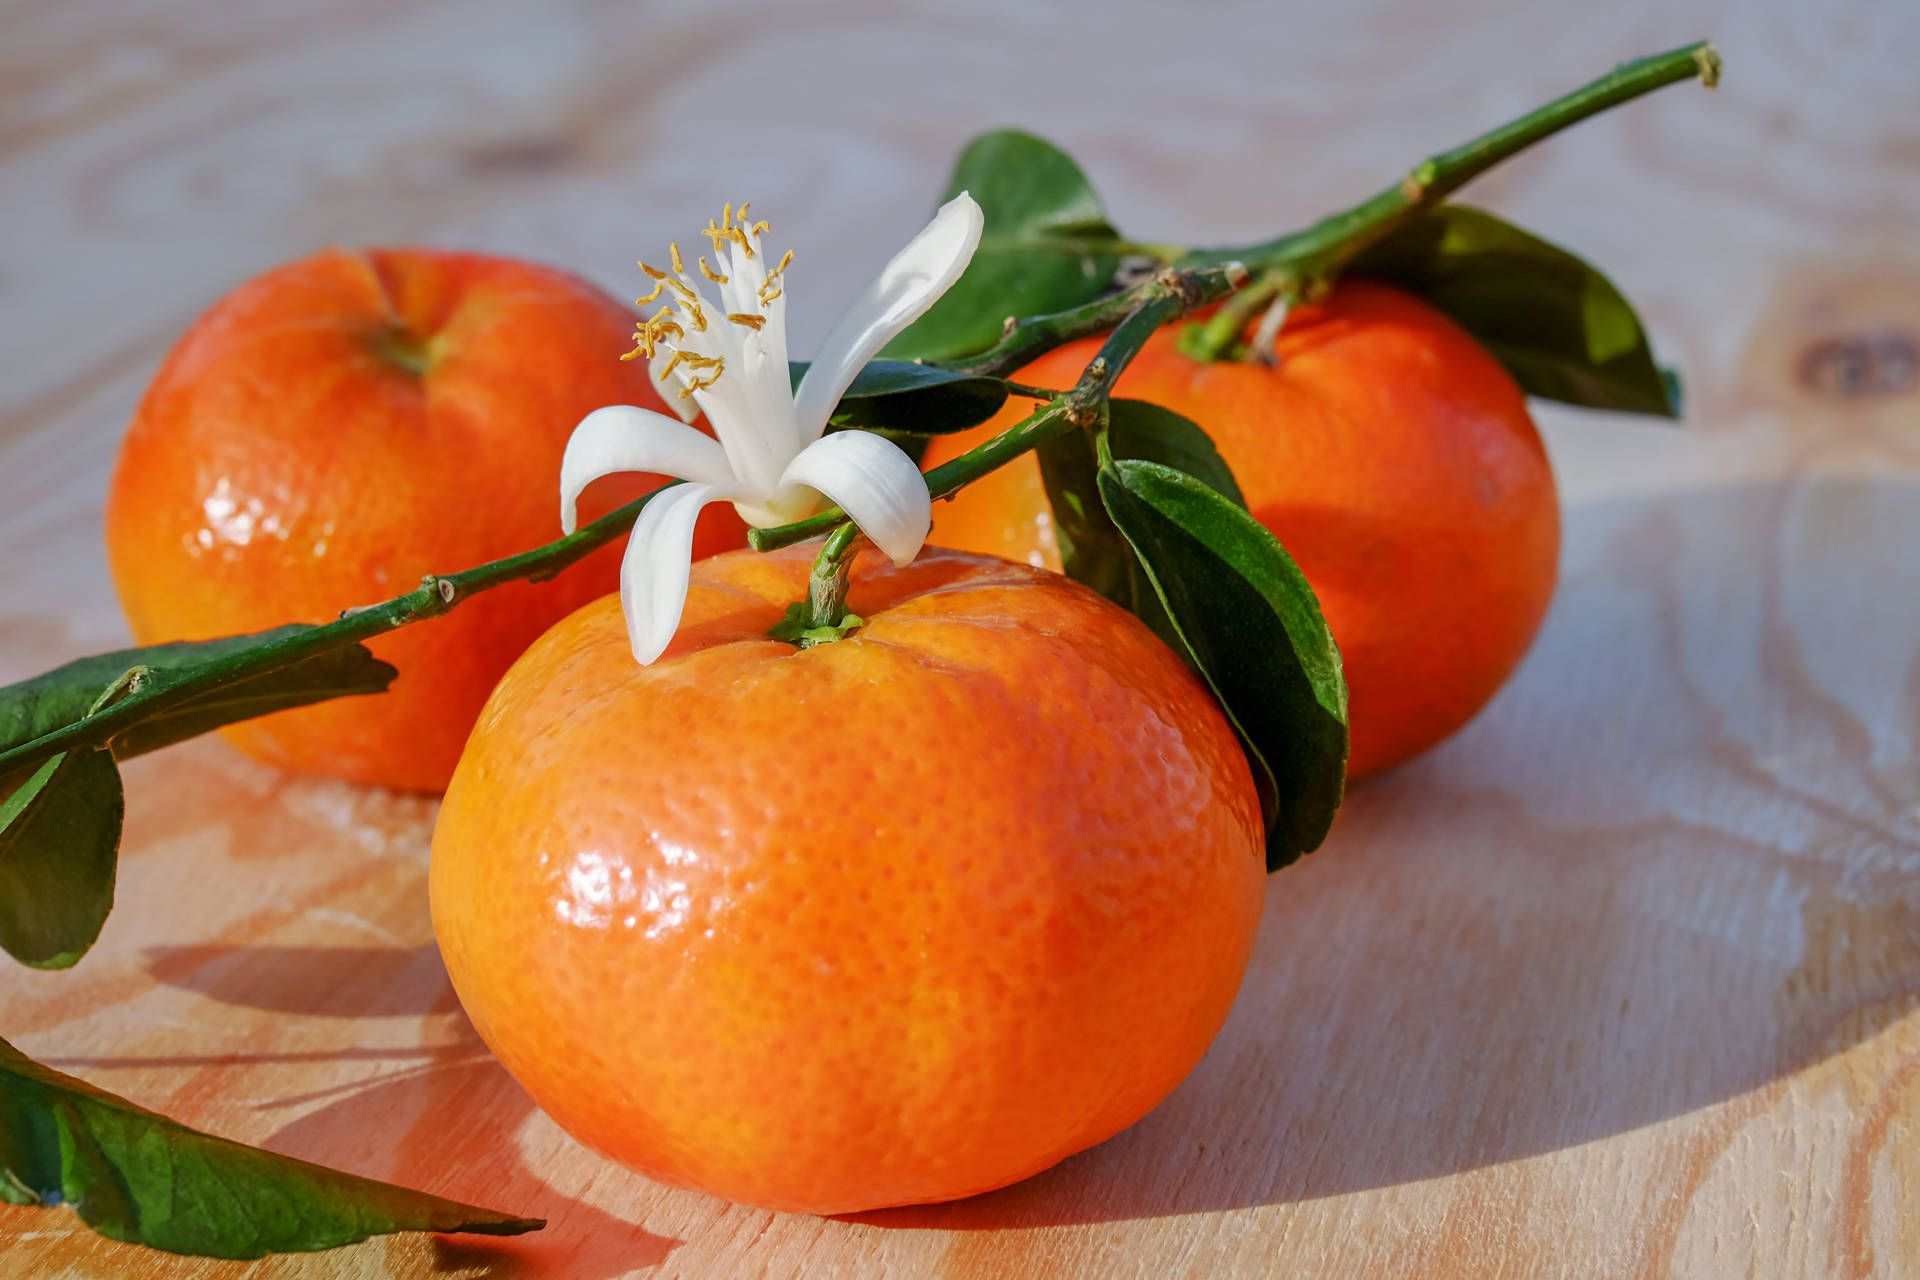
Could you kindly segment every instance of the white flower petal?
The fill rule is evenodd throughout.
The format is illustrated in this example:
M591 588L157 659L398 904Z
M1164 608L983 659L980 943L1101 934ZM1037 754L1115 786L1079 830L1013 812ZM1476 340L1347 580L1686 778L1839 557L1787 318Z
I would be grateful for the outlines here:
M898 333L922 315L964 272L978 245L985 219L979 205L964 191L942 206L930 223L891 260L876 280L852 305L826 340L795 394L795 411L805 442L819 439L835 406L860 369Z
M634 657L642 666L652 664L668 646L680 624L688 586L695 526L702 507L720 497L710 485L688 484L666 488L645 505L633 528L622 563L620 589L621 601Z
M895 444L868 431L850 430L827 435L807 446L784 471L781 488L803 485L819 491L837 504L896 565L904 566L915 558L931 530L931 507L929 491L922 475L910 457Z
M649 472L704 484L731 487L734 476L722 445L704 433L651 410L630 406L607 406L586 415L569 438L561 465L561 522L564 533L572 533L577 522L576 503L581 492L595 479L618 472Z

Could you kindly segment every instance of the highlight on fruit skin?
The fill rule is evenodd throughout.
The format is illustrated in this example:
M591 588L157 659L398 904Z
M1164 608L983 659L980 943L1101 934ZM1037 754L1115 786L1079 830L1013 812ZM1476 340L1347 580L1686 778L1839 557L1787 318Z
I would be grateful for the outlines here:
M662 303L659 311L639 323L634 355L647 357L659 381L678 385L670 401L687 421L633 406L604 407L583 419L568 442L560 479L562 529L573 531L577 496L591 481L616 472L649 471L686 481L657 495L643 510L631 533L621 572L621 594L634 658L643 665L655 661L674 636L685 597L695 521L708 503L729 502L751 526L768 527L808 516L830 501L900 566L910 561L924 543L931 523L930 496L916 464L894 443L864 430L823 435L833 409L861 369L888 341L927 311L966 269L980 240L984 219L979 205L964 191L942 206L929 224L894 257L836 325L797 389L790 383L784 312L789 253L771 267L759 237L770 226L729 205L704 233L713 242L714 266L698 257L698 277L688 269L677 243L670 246L671 270L640 264L656 285L638 304ZM692 429L689 404L703 412L715 435ZM719 287L717 306L700 280Z
M904 569L869 551L855 562L848 604L867 621L846 640L805 650L763 636L806 583L813 547L731 553L695 565L679 635L654 666L633 664L615 600L587 605L537 642L497 687L444 801L429 868L433 924L456 991L482 1037L535 1101L578 1140L654 1179L761 1207L828 1214L958 1198L1021 1180L1132 1125L1190 1073L1226 1018L1252 951L1266 884L1259 799L1233 730L1203 685L1141 621L1069 579L995 559L932 549Z

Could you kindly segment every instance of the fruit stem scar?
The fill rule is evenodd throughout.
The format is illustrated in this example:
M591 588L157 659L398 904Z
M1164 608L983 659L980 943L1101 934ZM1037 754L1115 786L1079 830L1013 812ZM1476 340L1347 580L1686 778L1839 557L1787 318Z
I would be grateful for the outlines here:
M423 375L435 364L435 352L431 340L424 340L406 329L396 321L371 335L369 345L378 358L413 375Z

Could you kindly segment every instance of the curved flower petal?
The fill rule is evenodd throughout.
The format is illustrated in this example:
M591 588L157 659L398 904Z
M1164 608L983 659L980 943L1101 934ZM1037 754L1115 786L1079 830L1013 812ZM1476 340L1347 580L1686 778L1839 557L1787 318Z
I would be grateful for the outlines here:
M850 430L827 435L810 444L788 465L782 478L782 491L793 485L806 485L824 494L846 512L862 530L899 567L911 562L924 544L931 528L931 503L926 481L910 457L895 444L868 431Z
M860 369L894 336L926 312L962 275L977 248L985 221L982 210L964 191L942 206L928 225L893 258L836 325L795 393L794 404L803 442L819 439L835 406Z
M577 523L576 503L581 492L596 478L618 472L650 472L713 486L732 487L733 473L722 445L710 436L658 413L632 406L605 406L584 417L568 440L561 466L561 522L564 533L572 533Z
M635 523L622 563L620 589L621 601L634 657L642 665L649 665L658 658L672 640L682 616L689 581L695 525L701 509L719 496L710 485L686 484L666 488L645 505Z

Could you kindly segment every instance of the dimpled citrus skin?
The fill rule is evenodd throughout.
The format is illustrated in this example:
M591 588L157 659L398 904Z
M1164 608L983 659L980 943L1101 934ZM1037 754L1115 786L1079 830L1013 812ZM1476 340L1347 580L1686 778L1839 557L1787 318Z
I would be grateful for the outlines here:
M1494 695L1525 654L1546 612L1558 573L1559 507L1548 459L1519 389L1497 361L1445 316L1399 291L1357 281L1340 285L1319 305L1295 307L1276 341L1277 366L1196 362L1177 351L1179 325L1159 331L1118 381L1116 395L1159 403L1192 419L1209 433L1232 470L1253 514L1281 540L1311 582L1341 652L1350 691L1351 778L1402 762L1455 732ZM934 508L933 538L944 544L1057 568L1059 561L1037 463L1029 455ZM1059 347L1015 375L1016 380L1049 388L1070 386L1097 351L1099 338ZM930 469L1019 420L1032 404L1017 400L981 429L935 439L924 461Z
M633 312L588 283L561 271L508 259L412 248L329 251L272 269L222 298L181 337L143 398L122 447L105 511L108 558L132 632L140 644L238 634L296 621L319 622L417 587L426 573L450 573L538 546L559 536L558 475L566 439L585 413L614 402L663 409L642 362L625 363ZM231 726L221 732L252 755L286 768L420 791L443 788L488 692L517 655L556 619L617 586L620 550L609 546L547 583L514 583L464 602L450 614L368 642L401 672L386 695L340 699ZM724 504L708 509L697 546L700 555L743 545L745 528ZM586 519L659 485L660 477L622 476L597 485L583 505Z
M765 555L735 552L696 565L685 620L667 655L649 669L633 663L616 597L595 602L555 626L507 673L482 716L444 801L433 843L430 882L434 925L453 984L480 1034L543 1110L586 1144L656 1179L768 1208L829 1214L968 1196L1026 1177L1134 1123L1191 1071L1226 1018L1255 938L1264 886L1261 822L1249 770L1224 717L1184 666L1134 618L1055 574L935 549L902 571L868 554L857 565L849 604L867 623L845 640L801 651L763 635L804 588L812 546Z

